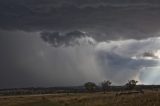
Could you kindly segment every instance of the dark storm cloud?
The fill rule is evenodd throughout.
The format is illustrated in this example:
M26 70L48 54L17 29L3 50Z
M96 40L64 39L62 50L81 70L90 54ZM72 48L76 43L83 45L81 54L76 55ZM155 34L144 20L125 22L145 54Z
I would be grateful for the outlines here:
M76 39L79 39L86 36L85 34L79 31L72 31L74 32L65 33L67 34L63 35L58 32L43 32L41 33L41 37L44 41L49 43L50 44L55 47L64 46L72 46L76 44L79 44L77 40L76 42Z
M3 29L13 30L36 31L55 31L62 32L67 31L80 30L91 33L94 36L99 36L95 39L106 39L108 40L113 39L117 39L121 38L126 39L131 38L140 39L152 36L159 36L155 34L159 30L160 26L160 20L159 22L160 17L159 12L160 14L160 2L157 0L112 0L66 0L38 0L40 1L32 0L2 0L0 3L0 28Z
M122 84L130 78L135 79L141 68L151 66L154 70L155 66L159 66L160 53L158 52L154 54L157 58L156 60L153 55L144 53L147 51L155 51L160 50L160 37L158 39L160 26L160 0L0 0L0 88L37 86L51 86L80 85L87 81L91 81L98 82L109 79L118 84ZM79 46L72 46L79 44L83 44ZM52 46L48 46L46 43L50 44ZM150 59L147 57L153 57ZM145 77L145 74L141 76Z

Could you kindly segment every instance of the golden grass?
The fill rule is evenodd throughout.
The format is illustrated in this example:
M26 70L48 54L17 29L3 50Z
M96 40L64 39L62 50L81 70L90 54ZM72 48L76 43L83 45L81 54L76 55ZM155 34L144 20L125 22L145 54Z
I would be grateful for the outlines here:
M135 94L116 96L115 93L109 93L105 94L101 93L94 93L88 94L90 93L74 94L61 94L45 95L41 95L23 96L1 96L0 99L0 106L160 106L160 92L146 92L143 94Z

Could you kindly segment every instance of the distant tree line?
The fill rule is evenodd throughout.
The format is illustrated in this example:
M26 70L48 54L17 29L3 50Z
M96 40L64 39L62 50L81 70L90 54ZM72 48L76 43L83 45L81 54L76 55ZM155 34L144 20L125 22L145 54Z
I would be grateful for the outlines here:
M107 81L103 81L97 85L93 82L87 82L83 85L81 86L77 86L59 87L46 87L48 88L39 87L33 88L35 87L27 88L22 88L4 89L0 89L0 96L9 95L26 95L43 94L50 94L65 93L69 94L70 93L83 93L90 92L88 93L99 92L103 92L105 94L107 92L114 92L118 94L118 95L125 94L129 94L134 92L135 93L139 92L143 93L143 90L147 90L156 91L160 90L160 85L137 85L138 81L134 80L130 80L127 82L122 86L120 86L112 85L112 82L109 80L105 80Z
M128 82L124 85L123 89L124 88L123 90L131 90L135 89L136 85L137 85L138 81L134 80L128 80ZM96 89L98 86L93 82L88 82L84 84L85 89L89 92L93 92L97 90ZM105 94L107 90L108 91L111 90L111 86L112 82L109 80L105 81L104 80L101 84L101 89L102 89Z

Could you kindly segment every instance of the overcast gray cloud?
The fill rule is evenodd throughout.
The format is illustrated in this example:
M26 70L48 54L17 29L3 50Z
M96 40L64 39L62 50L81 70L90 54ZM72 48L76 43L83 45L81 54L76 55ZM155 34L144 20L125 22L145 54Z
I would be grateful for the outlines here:
M57 86L80 85L87 81L99 82L108 79L113 81L113 84L123 84L130 79L137 79L140 83L151 84L159 84L160 82L155 81L160 78L156 75L160 75L159 69L160 57L160 37L160 1L158 0L1 0L0 3L0 77L0 88L40 86Z
M159 22L160 16L159 1L155 0L140 0L142 1L136 0L96 0L91 1L89 0L81 0L83 1L75 0L61 0L62 1L56 0L42 0L37 2L36 0L13 0L15 1L9 0L2 0L0 3L0 28L5 29L15 30L36 31L52 31L59 32L79 30L91 33L94 35L99 36L98 39L103 39L104 37L109 40L112 39L117 39L121 38L126 39L131 38L140 39L152 36L160 36L154 33L159 31L160 24Z

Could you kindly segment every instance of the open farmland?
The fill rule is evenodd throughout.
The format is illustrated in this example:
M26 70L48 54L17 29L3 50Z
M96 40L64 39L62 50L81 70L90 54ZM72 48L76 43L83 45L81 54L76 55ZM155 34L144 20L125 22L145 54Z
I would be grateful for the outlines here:
M145 91L145 93L143 94L129 94L115 95L118 93L112 93L112 92L104 94L102 93L79 93L61 94L57 94L31 95L10 96L1 96L0 99L0 106L160 106L160 92L150 91Z

